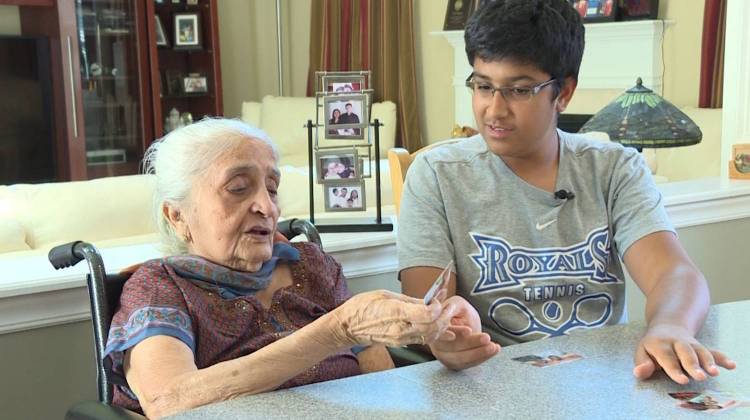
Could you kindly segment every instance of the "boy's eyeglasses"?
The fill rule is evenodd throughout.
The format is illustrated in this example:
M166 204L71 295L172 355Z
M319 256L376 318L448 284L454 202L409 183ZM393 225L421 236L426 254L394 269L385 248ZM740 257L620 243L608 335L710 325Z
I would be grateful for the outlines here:
M553 78L534 86L526 87L521 86L515 87L495 87L488 82L473 80L474 75L472 72L465 82L467 87L476 95L483 99L490 99L494 97L495 92L499 92L506 101L513 102L523 102L529 100L540 92L545 87L553 83L556 80Z

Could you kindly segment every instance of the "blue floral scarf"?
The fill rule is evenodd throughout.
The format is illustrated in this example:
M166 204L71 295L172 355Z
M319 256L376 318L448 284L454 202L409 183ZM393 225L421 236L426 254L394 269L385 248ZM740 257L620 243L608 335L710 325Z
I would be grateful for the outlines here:
M166 258L166 263L173 268L177 274L194 282L197 286L216 291L224 298L229 299L251 295L266 288L271 281L273 270L279 262L296 262L300 260L300 255L297 249L286 243L277 243L273 245L272 257L263 263L260 269L255 272L248 272L238 271L209 261L201 257L194 255L174 256Z

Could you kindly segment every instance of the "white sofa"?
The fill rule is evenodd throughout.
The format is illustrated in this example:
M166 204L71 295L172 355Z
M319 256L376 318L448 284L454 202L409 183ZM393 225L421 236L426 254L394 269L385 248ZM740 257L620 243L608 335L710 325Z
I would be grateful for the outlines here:
M154 180L152 175L133 175L74 182L63 182L31 185L21 184L0 187L0 262L26 255L46 253L52 246L74 240L85 240L103 248L158 242L158 238L152 221L151 208ZM309 205L306 129L302 127L309 118L314 118L315 98L276 98L268 96L259 103L248 102L243 104L243 120L266 131L278 146L281 157L280 166L282 177L279 193L279 201L283 218L308 217ZM396 116L396 108L392 102L372 104L372 119L378 118L384 125L381 130L381 183L384 214L392 214L392 196L386 153L394 145ZM354 216L361 213L323 213L324 205L321 185L315 184L316 218ZM366 202L371 214L375 203L374 178L366 179ZM329 144L343 145L343 141L327 140Z

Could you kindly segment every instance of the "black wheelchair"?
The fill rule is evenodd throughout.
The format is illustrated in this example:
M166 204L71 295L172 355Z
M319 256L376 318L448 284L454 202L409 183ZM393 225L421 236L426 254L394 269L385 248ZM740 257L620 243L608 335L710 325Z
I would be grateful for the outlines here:
M68 410L65 417L68 420L122 420L145 419L145 417L135 412L111 405L114 385L126 385L126 379L112 370L110 360L103 357L112 318L119 305L119 299L124 285L132 273L128 272L123 273L107 274L99 251L91 244L81 241L77 241L54 247L47 256L56 269L70 267L85 259L90 267L87 282L91 308L94 337L96 364L97 369L98 401L89 401L77 403ZM278 223L277 230L289 240L299 235L304 235L307 240L322 247L322 241L316 228L309 221L301 219L290 219ZM434 360L431 356L409 348L389 348L389 352L397 367Z

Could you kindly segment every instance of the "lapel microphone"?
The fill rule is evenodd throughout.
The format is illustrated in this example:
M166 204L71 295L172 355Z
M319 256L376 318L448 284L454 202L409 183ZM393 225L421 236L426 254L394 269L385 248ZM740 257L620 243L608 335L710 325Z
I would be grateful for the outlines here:
M575 195L572 191L568 191L564 189L561 189L555 192L554 191L554 196L556 199L565 200L572 200L575 196Z

